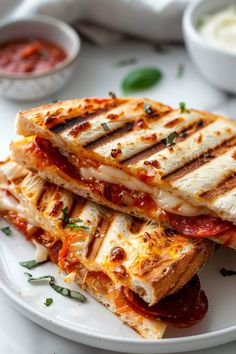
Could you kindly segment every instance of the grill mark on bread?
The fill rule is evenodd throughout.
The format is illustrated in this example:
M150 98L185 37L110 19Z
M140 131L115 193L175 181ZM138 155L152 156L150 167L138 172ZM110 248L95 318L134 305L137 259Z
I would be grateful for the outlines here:
M86 205L87 201L84 198L77 196L73 199L72 207L70 211L70 215L69 215L72 219L76 218L80 218L79 217L83 209Z
M234 137L227 140L220 145L203 153L202 155L171 173L167 175L166 175L161 179L163 180L171 183L183 177L197 169L201 167L205 164L220 156L224 154L233 147L235 146L236 142L236 137Z
M200 195L201 198L207 199L211 201L225 194L230 191L236 187L236 172L234 172L232 171L230 175L226 176L219 184L212 189L205 192L201 194Z
M25 178L25 176L21 176L23 177L19 177L12 180L12 182L16 185L20 185L23 181Z
M58 200L60 201L56 201L52 208L51 213L50 211L50 216L55 216L53 217L57 216L63 207L64 206L62 201Z
M52 122L50 122L50 125L49 130L57 134L61 133L66 130L68 130L71 128L75 128L77 125L90 121L103 113L107 113L112 110L126 103L127 102L113 102L106 103L105 107L89 111L85 111L84 113L79 116L71 118L66 118L64 122L59 122L61 123L57 124L57 120L55 119L52 126Z
M126 165L130 165L138 163L140 161L150 157L153 155L166 148L166 144L163 140L159 141L154 145L126 159L125 159L120 162ZM202 119L198 121L193 123L186 128L186 127L182 128L179 132L177 130L178 136L175 141L175 145L186 140L187 138L200 130L201 130L213 122L214 121L209 119L204 121Z
M51 184L50 183L46 181L47 182L45 182L40 194L39 195L37 201L35 201L37 209L41 211L42 206L44 209L44 205L43 207L42 204L45 194L48 193L48 189L49 189Z
M101 217L98 223L92 239L91 240L89 244L87 253L86 257L90 260L94 260L96 257L102 245L103 241L107 235L114 216L114 215L110 214L108 218L107 214L106 217Z
M118 138L125 136L127 132L128 132L132 131L135 123L134 121L130 121L125 123L124 126L120 127L117 129L112 131L110 130L104 132L105 135L97 140L87 144L88 145L85 145L86 148L92 150L97 148Z

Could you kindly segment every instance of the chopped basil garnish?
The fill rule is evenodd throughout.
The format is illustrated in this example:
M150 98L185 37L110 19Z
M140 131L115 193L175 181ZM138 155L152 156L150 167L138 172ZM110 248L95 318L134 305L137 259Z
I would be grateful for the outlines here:
M28 269L32 269L38 266L39 266L44 263L48 262L48 260L47 260L43 262L38 262L35 260L30 260L28 261L23 261L19 263L22 266Z
M71 221L70 220L68 213L68 207L65 207L61 209L61 210L63 214L63 216L62 221L66 224L67 224Z
M60 100L58 98L52 98L51 103L56 103Z
M178 133L175 131L171 133L164 139L163 140L163 141L166 147L169 147L173 145L174 143L175 145L175 141L178 136Z
M186 107L186 104L184 102L180 102L179 105L179 107L181 111L181 113L190 113L190 109L189 111Z
M131 58L125 59L119 61L114 65L116 66L123 66L135 64L137 62L137 58L133 58L135 57Z
M101 125L105 131L109 131L110 130L108 125L106 124L108 123L101 123Z
M183 64L179 64L179 66L177 68L176 76L177 78L181 78L183 76L185 68Z
M145 113L149 115L153 113L152 106L151 104L145 103L144 105L144 109Z
M148 68L142 68L134 70L127 74L123 80L122 84L122 88L125 93L127 93L144 90L149 88L153 86L159 82L162 79L163 75L161 71L159 69L151 67L146 67Z
M1 228L1 230L4 234L8 236L12 235L12 231L8 225L7 227L5 227Z
M224 268L223 267L220 271L220 273L224 276L231 276L236 275L236 271L232 270L228 270Z
M43 281L45 280L49 280L49 284L55 291L64 296L72 298L80 302L85 302L87 299L83 294L78 291L74 291L67 288L65 288L55 284L55 279L53 276L49 275L41 276L36 278L31 275L33 274L27 273L23 273L26 274L28 277L28 282L32 283L37 282Z
M46 298L45 302L44 303L47 307L51 305L53 303L53 299L51 298Z
M90 229L87 227L82 225L78 225L76 220L76 218L74 223L68 223L66 226L66 228L73 228L86 230Z
M77 224L83 222L83 220L79 218L75 218L75 219L69 217L68 212L68 207L64 207L66 208L62 208L61 210L63 214L63 218L61 219L63 222L66 228L73 228L87 230L88 228L88 227L81 225L79 225Z
M117 98L115 93L111 91L108 92L110 93L108 93L111 98L116 99Z

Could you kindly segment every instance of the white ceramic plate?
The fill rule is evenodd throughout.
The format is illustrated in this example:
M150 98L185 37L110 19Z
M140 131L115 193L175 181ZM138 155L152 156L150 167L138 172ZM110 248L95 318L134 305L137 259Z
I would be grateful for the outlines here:
M166 353L195 350L225 343L236 339L236 277L223 277L219 271L222 267L236 269L236 262L235 251L223 248L217 251L201 274L202 287L206 291L209 301L209 311L205 319L198 325L190 329L168 329L165 339L158 341L142 339L132 330L121 323L121 321L104 307L88 296L88 302L83 304L59 295L46 284L40 285L29 284L24 272L28 270L19 265L20 261L34 259L34 247L21 236L18 232L14 231L12 236L7 236L0 232L0 286L2 291L15 307L24 315L38 324L55 333L75 341L104 349L118 351L134 353ZM55 265L47 263L29 272L36 276L48 274L55 276L59 284L63 284ZM50 307L45 307L44 302L47 297L53 298L54 302ZM1 220L0 227L5 226L5 221ZM77 289L73 284L71 288Z

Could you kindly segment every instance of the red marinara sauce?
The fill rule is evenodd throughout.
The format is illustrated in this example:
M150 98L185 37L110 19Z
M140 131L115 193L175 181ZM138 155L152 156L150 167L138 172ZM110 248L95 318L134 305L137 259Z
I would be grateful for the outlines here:
M65 50L56 44L43 39L19 39L6 42L0 45L0 70L12 73L24 74L25 73L35 73L44 72L49 70L54 67L59 63L63 61L67 56Z

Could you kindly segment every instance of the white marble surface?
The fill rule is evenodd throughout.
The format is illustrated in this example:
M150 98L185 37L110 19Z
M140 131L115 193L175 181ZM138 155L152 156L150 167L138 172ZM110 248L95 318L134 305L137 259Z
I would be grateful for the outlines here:
M162 82L153 89L140 93L139 96L146 96L166 103L175 106L181 101L185 101L188 107L209 110L236 118L236 98L220 92L206 83L192 65L184 49L180 47L169 47L162 51L157 50L152 45L137 41L127 41L113 46L99 48L83 43L81 55L78 60L78 69L73 81L68 88L58 94L56 98L61 99L88 96L107 96L109 91L113 91L118 95L123 95L120 86L122 77L133 68L147 66L157 66L163 71L164 75ZM57 336L39 327L22 316L8 303L4 296L0 294L0 354L65 354L84 353L88 354L99 353L106 353L105 351L80 345ZM0 144L1 158L7 155L9 141L14 137L14 118L17 111L36 104L32 103L27 104L4 101L0 98ZM223 353L230 354L236 352L236 342L219 347L195 352L195 354L219 354ZM137 58L137 64L120 67L115 66L116 62L122 59L127 59L133 57ZM184 65L184 74L180 79L175 76L179 64ZM50 97L43 102L50 102L54 97Z

